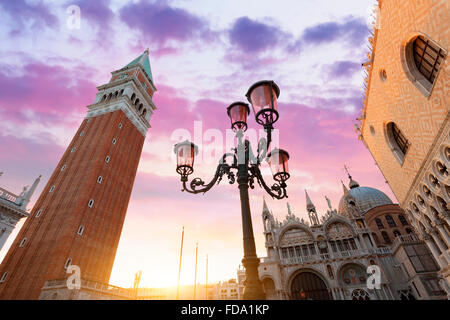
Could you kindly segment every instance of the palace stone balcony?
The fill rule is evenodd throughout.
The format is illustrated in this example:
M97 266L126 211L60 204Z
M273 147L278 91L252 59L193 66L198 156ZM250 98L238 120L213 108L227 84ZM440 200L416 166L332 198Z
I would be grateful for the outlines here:
M324 261L340 259L353 258L366 256L371 255L385 255L392 254L392 250L387 247L381 247L379 248L375 248L356 250L339 251L335 252L304 256L297 256L286 258L281 258L281 264L284 265L298 264L313 263L319 263ZM265 257L261 258L261 263L268 263L275 262L278 260L273 257Z
M57 279L55 280L47 280L42 290L39 299L42 300L67 300L71 299L76 300L130 300L135 299L135 292L131 289L122 288L117 286L84 279L81 279L81 289L68 289L67 284L67 279Z

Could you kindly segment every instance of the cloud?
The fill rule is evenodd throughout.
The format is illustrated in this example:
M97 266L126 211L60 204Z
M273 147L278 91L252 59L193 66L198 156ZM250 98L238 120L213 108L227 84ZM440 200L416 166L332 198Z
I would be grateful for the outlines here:
M298 57L304 47L308 45L318 45L332 42L341 41L347 45L359 47L368 36L368 29L363 19L351 16L347 17L341 22L329 22L321 23L305 28L301 36L296 38L291 34L282 30L280 27L273 23L272 24L251 19L247 15L236 19L227 33L231 47L225 54L225 61L239 64L246 70L255 70L263 65L274 65L280 63L290 57ZM351 68L343 62L338 66L341 68Z
M114 12L109 8L110 0L98 0L94 1L88 0L80 0L72 4L78 5L80 7L81 15L81 19L86 19L92 24L98 26L99 30L104 36L106 32L110 30L110 25L114 17Z
M291 34L284 31L277 25L273 23L267 23L252 19L246 16L242 16L235 20L229 30L225 32L228 36L230 48L226 50L225 57L226 61L240 65L245 70L256 70L262 66L273 65L281 61L288 55L299 53L301 45Z
M361 70L361 64L356 62L344 60L345 61L337 61L332 64L326 65L323 66L324 70L328 75L329 79L336 78L350 78L356 73Z
M171 7L166 1L160 1L152 2L142 0L136 3L129 3L120 10L120 17L123 22L127 24L130 28L138 30L146 40L158 43L161 48L171 40L179 42L184 42L197 39L197 38L206 39L210 37L207 21L183 9Z
M64 117L77 112L83 112L85 106L91 103L96 94L95 84L85 78L81 77L77 69L73 70L69 70L60 66L50 66L44 63L34 61L30 61L23 66L20 74L12 73L10 67L6 65L0 65L0 106L0 113L4 119L15 124L23 125L35 121L45 125L62 122L71 123L70 119ZM77 76L73 76L76 72Z
M301 37L302 43L313 44L317 44L315 45L337 41L345 42L351 45L356 46L361 45L368 35L368 31L369 31L365 22L362 18L356 18L352 16L344 18L344 22L330 22L320 23L305 29Z
M31 4L24 0L16 0L12 1L0 1L0 7L13 19L14 25L13 34L21 33L23 28L29 26L33 29L40 29L44 27L54 27L58 25L58 21L57 18L42 1L35 2Z
M258 52L262 52L275 47L282 38L283 32L278 27L272 26L250 19L247 17L241 17L236 19L232 27L229 31L229 35L230 43L243 51L246 51L251 53Z

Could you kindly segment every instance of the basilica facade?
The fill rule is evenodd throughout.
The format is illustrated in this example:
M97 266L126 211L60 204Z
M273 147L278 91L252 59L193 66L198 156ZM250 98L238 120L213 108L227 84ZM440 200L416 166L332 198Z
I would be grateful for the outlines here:
M329 210L320 218L312 201L306 191L306 209L309 221L297 217L288 205L286 218L281 222L276 219L264 200L262 216L267 257L262 259L259 269L259 275L268 299L349 300L404 300L427 299L447 299L446 287L440 284L437 274L439 267L426 245L415 235L414 230L402 209L391 201L383 192L373 188L361 186L349 176L350 180L348 187L342 184L343 192L338 209L333 209L327 197ZM377 273L379 281L372 277L373 272Z

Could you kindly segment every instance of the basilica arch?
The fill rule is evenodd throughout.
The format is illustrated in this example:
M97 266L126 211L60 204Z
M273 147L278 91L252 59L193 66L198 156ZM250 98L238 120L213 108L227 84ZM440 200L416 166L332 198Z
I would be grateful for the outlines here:
M329 230L333 225L338 224L342 224L346 226L351 234L351 236L355 237L356 235L356 233L353 227L350 222L346 219L342 217L334 217L330 219L329 219L325 222L323 226L323 230L327 230L326 231L327 238L329 238Z
M319 272L312 269L299 269L292 274L288 283L288 292L290 300L333 300L329 287L325 277Z
M266 297L267 300L274 300L278 298L277 296L277 292L274 280L271 277L267 276L261 279L263 287Z
M310 230L305 226L303 226L299 224L294 224L296 225L291 225L282 230L279 235L277 239L277 245L282 247L283 243L287 243L286 244L290 242L290 236L296 237L296 243L299 242L309 243L315 241L314 236Z

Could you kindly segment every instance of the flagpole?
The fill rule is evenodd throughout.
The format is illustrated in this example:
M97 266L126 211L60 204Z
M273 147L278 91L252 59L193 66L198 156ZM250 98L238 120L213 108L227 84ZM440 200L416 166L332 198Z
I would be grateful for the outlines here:
M181 269L182 255L183 249L184 231L184 227L183 225L182 232L181 247L180 252L179 269L178 276L177 289L176 300L179 300L179 296L180 278Z
M198 249L198 241L196 244L196 249L195 266L195 273L194 290L194 300L196 300L196 294L197 278L197 265Z
M206 277L205 294L205 300L208 300L208 254L206 254Z

